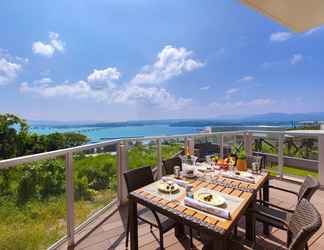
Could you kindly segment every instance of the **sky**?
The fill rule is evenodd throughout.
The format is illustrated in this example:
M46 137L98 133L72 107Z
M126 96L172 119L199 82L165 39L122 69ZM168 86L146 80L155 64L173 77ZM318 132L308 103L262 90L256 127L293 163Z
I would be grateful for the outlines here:
M316 28L303 33L295 33L235 0L200 0L88 0L70 1L2 0L0 5L0 113L13 113L31 120L80 121L111 121L188 118L217 118L227 116L245 116L273 112L297 113L302 112L324 112L324 28Z

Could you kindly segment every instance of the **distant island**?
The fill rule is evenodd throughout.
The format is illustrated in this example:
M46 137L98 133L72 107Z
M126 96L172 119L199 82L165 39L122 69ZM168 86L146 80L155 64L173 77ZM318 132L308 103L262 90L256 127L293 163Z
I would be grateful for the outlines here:
M242 117L234 116L228 117L230 116L216 118L196 119L173 119L151 120L141 120L113 122L95 121L39 121L27 120L34 127L49 127L61 129L78 127L79 128L105 128L128 127L150 126L155 125L168 125L172 127L202 127L211 126L222 127L259 126L269 126L278 127L282 126L289 127L298 126L298 123L314 121L324 121L324 112L319 112L315 113L268 113Z

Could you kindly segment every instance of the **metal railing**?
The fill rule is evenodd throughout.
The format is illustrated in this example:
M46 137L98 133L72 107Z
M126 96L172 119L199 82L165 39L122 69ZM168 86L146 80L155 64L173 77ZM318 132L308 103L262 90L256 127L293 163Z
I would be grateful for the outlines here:
M200 133L165 136L141 137L111 140L102 142L48 152L32 155L24 156L0 161L0 170L13 167L19 164L30 163L39 160L52 159L56 157L64 157L65 161L67 202L67 235L57 243L52 246L52 250L65 240L68 240L68 245L72 247L75 243L75 239L74 235L76 230L80 230L103 211L104 209L93 215L85 222L75 228L74 223L74 197L73 174L73 154L106 146L113 145L117 145L117 200L114 200L115 203L122 204L127 200L127 192L125 182L123 178L123 174L128 168L128 146L129 142L156 141L156 149L157 160L156 164L158 177L162 177L162 163L161 142L176 139L183 139L186 143L188 139L211 138L218 138L220 149L220 154L223 155L224 143L224 139L229 136L233 137L235 143L237 135L242 137L245 150L248 155L253 154L252 142L253 144L253 137L262 136L270 136L278 140L278 168L280 177L283 177L284 157L283 146L285 136L302 136L318 138L319 158L318 168L320 176L320 183L324 186L324 132L315 132L311 133L283 131L261 131L241 130L239 131L233 131L210 133Z

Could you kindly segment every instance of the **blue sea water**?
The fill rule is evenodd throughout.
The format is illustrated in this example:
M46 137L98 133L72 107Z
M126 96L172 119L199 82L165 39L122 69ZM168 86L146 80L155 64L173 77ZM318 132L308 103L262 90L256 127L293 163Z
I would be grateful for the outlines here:
M61 127L48 125L46 126L42 125L38 126L35 125L31 127L31 132L34 132L38 134L48 134L56 132L75 132L80 133L86 135L90 139L90 143L99 142L105 140L120 138L140 137L155 136L160 136L177 135L195 133L199 132L204 128L199 126L195 127L171 126L168 124L146 124L148 125L136 126L135 125L129 126L108 127L78 126L71 127L69 126ZM273 129L277 130L286 128L288 126L284 124L274 126L265 124L266 125L250 125L228 126L224 125L220 126L213 126L216 131L239 130L245 129L258 130L268 130Z
M90 140L90 142L97 142L105 140L120 138L135 137L153 136L174 135L186 134L199 132L202 128L194 127L174 127L167 125L146 125L144 126L133 126L111 127L77 127L59 128L47 126L35 126L31 127L31 132L34 132L38 134L48 134L56 132L77 132L86 135Z

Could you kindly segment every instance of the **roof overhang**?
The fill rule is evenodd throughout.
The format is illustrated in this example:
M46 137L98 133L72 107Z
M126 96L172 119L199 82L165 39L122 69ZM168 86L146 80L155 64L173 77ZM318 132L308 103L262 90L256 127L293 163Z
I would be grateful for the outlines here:
M318 27L324 24L324 0L239 0L243 3L255 9L265 15L271 18L292 30L296 32L304 32L310 29Z

